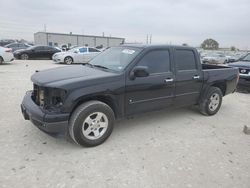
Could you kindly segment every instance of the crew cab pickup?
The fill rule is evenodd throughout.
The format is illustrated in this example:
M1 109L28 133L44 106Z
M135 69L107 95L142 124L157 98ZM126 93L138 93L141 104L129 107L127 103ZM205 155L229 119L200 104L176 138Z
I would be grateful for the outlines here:
M31 79L34 84L33 90L27 92L21 105L22 114L26 120L31 120L33 124L45 132L52 133L66 132L78 144L85 146L95 146L101 144L110 136L116 119L132 116L136 114L160 109L168 107L172 108L193 105L197 105L201 113L207 115L213 115L217 113L220 108L222 101L222 97L235 91L239 75L238 68L234 68L223 66L201 64L199 55L195 48L179 46L157 45L128 45L109 48L97 56L89 62L81 65L67 66L36 72L32 75Z

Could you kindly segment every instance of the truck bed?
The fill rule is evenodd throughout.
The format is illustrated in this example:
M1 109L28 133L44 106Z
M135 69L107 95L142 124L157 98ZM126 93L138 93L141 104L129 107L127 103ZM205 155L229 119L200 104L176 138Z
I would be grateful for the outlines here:
M232 68L227 66L221 65L216 65L206 64L202 64L202 70L213 69L223 69Z
M238 76L238 72L239 74L238 68L234 68L226 66L221 65L221 66L216 65L202 64L202 68L204 83L206 85L212 85L215 83L225 83L225 90L224 95L234 92L237 84Z

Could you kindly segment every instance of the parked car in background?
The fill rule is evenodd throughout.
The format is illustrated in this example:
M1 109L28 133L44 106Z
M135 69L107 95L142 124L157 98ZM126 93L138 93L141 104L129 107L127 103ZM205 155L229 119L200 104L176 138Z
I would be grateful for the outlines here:
M4 63L5 62L9 62L14 60L14 55L13 57L12 49L8 48L0 47L0 64Z
M85 63L89 61L101 52L101 51L95 48L89 47L77 47L65 52L59 52L54 54L52 58L54 62L59 63L64 63L68 64L77 63Z
M227 57L225 55L216 53L210 53L212 54L208 54L203 57L202 56L202 61L203 63L212 64L223 64L227 63Z
M248 54L242 58L237 62L233 63L230 63L229 66L234 67L240 68L239 69L240 77L238 85L247 89L250 91L250 53Z
M0 46L4 47L5 45L16 42L15 40L9 39L4 39L0 40Z
M25 49L29 47L31 47L31 45L24 43L11 43L9 44L4 46L4 47L9 48L13 49L12 50L12 52L15 52L17 50Z
M54 54L61 51L57 48L56 48L49 46L33 46L26 49L18 50L17 49L14 53L14 57L17 59L27 60L30 59L52 59L53 54Z

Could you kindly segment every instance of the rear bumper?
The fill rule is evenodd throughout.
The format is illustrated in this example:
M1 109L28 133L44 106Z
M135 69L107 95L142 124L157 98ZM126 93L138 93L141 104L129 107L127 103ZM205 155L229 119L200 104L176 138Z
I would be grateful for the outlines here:
M250 77L246 78L247 77L240 77L238 84L240 86L248 87L250 90Z
M28 92L27 92L23 100L21 105L21 109L23 116L25 120L30 120L35 126L44 131L48 133L64 133L68 124L69 114L67 113L59 113L61 114L55 113L57 114L49 113L45 112L42 108L35 104L31 97L31 91L30 91Z

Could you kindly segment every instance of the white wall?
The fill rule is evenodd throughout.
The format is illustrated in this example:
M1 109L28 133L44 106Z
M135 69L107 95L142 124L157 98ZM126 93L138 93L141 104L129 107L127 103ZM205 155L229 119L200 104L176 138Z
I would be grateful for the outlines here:
M52 44L52 46L55 46L56 43L60 48L63 44L69 45L67 44L71 44L71 46L75 45L82 46L88 45L89 47L93 47L101 45L103 45L103 47L116 46L120 45L121 42L122 44L123 39L118 39L120 38L114 39L116 38L100 37L91 36L71 35L66 35L62 34L50 33L39 32L34 34L34 39L35 45L48 45Z

